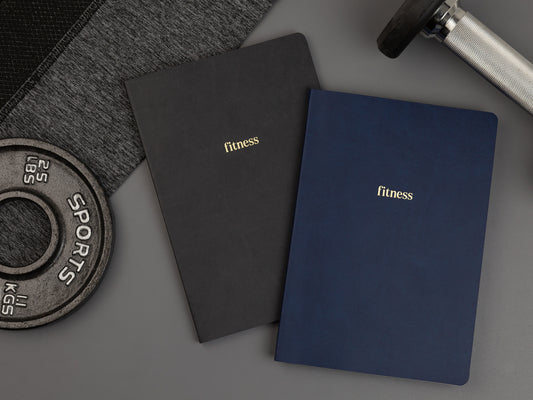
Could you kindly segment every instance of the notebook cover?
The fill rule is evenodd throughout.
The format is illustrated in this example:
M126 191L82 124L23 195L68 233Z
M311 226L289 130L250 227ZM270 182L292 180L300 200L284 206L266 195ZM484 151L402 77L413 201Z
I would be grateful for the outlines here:
M318 81L306 40L301 34L289 36L153 74L126 83L169 234L200 341L204 342L279 319L288 255L305 127L309 89L318 87Z
M276 355L278 361L463 385L468 380L477 303L496 134L497 120L493 114L325 91L312 91L286 285Z

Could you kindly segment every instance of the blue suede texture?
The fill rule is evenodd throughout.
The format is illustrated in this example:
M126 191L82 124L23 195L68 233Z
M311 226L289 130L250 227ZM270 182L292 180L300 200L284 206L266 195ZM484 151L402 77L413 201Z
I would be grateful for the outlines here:
M498 120L493 114L348 94L313 90L311 96L296 212L276 355L278 361L461 385L467 382L469 374Z

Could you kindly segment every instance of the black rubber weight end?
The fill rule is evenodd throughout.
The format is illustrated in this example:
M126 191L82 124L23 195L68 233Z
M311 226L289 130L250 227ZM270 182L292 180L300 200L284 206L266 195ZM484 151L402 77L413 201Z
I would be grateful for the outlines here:
M385 28L377 40L380 51L390 58L396 58L401 54L414 38L428 23L438 9L444 2L444 0L406 0Z

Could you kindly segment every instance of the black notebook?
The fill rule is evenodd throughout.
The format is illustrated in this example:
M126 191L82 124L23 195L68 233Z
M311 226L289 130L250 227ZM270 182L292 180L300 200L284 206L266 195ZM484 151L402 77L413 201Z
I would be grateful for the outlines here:
M309 89L320 86L305 38L300 33L145 76L126 83L171 241L200 341L204 342L279 319L287 262L305 127Z

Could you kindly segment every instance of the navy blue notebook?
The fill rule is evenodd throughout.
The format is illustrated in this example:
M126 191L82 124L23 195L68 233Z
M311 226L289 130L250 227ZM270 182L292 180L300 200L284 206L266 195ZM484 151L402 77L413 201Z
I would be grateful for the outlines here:
M300 182L276 355L277 361L455 384L466 384L469 374L497 126L497 119L493 114L355 95L314 90L311 95Z

